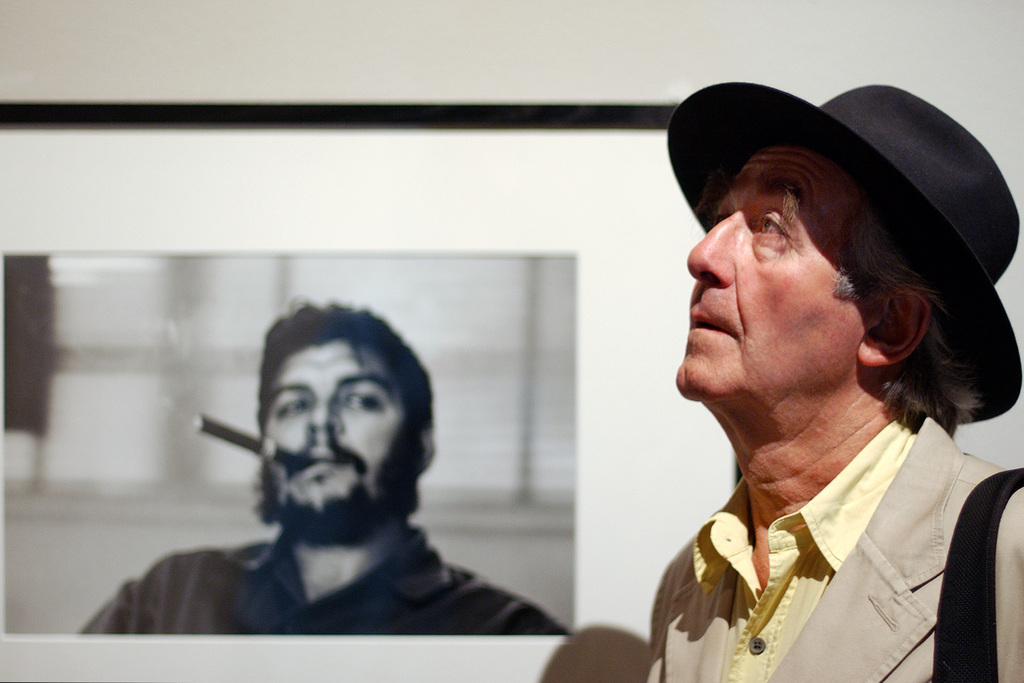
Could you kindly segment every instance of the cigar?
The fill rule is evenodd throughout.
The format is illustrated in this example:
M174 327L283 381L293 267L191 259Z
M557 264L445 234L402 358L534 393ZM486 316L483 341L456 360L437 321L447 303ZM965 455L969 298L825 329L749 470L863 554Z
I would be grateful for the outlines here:
M270 439L265 437L259 438L238 430L224 423L204 415L199 415L197 419L197 430L223 440L240 447L266 460L276 460L290 468L300 469L309 464L309 458L281 449Z

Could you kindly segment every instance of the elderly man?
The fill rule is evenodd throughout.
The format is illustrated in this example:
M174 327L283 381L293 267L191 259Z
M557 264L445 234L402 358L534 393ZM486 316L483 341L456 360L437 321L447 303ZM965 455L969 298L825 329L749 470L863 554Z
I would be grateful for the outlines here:
M335 634L561 634L566 630L534 605L483 582L465 570L446 565L428 545L423 532L409 526L408 519L418 506L417 480L433 458L431 389L428 375L413 352L385 322L367 311L337 307L305 306L279 321L267 332L259 394L258 420L262 433L285 456L263 460L261 514L264 522L281 524L276 542L224 550L205 550L174 555L157 563L141 580L127 582L111 602L83 629L87 632L131 633Z
M994 162L979 142L949 117L912 94L875 85L846 92L820 108L769 87L735 83L704 88L679 106L669 126L669 149L676 178L707 233L687 258L694 280L685 358L676 377L680 393L707 406L730 438L742 477L733 495L668 567L657 594L652 619L653 664L649 681L923 681L931 678L937 603L952 529L967 493L997 468L960 452L950 437L959 424L1000 415L1014 404L1021 386L1021 367L1015 337L992 283L1005 271L1016 245L1019 223L1013 200ZM999 668L1005 680L1018 679L1024 666L1020 570L1024 563L1023 525L1005 520L999 539L997 595ZM1024 504L1017 496L1006 513L1020 519Z

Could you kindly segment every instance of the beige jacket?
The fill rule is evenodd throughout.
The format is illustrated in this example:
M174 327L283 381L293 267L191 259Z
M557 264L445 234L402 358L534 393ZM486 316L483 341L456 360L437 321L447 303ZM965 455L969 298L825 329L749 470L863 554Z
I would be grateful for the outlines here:
M934 626L944 563L957 515L967 495L977 483L999 468L962 453L941 427L928 420L855 548L838 571L792 647L776 669L771 680L851 683L883 681L892 682L931 681ZM711 594L706 596L693 575L692 541L667 568L656 597L652 618L653 663L648 683L719 683L725 655L724 649L737 575L730 567ZM1005 512L998 541L997 574L998 645L1000 680L1021 680L1024 670L1024 489L1013 497Z

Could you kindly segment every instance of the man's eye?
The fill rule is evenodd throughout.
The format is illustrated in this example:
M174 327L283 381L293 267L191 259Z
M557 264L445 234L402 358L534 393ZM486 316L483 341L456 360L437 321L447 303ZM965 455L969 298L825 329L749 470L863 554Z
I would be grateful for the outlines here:
M354 392L343 396L341 400L341 406L344 408L369 412L377 412L383 409L385 405L383 398L375 394Z
M760 225L758 227L757 232L761 233L778 234L784 235L785 232L780 223L772 217L767 215L762 217Z
M279 405L274 412L275 416L279 419L283 419L296 416L310 410L310 400L301 398L287 401Z

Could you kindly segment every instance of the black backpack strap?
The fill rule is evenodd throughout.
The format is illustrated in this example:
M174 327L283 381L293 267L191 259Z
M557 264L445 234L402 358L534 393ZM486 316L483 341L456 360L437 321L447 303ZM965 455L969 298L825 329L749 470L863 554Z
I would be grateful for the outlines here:
M997 473L984 480L969 495L960 513L952 539L942 584L936 625L933 680L938 683L975 683L998 680L996 640L995 564L997 535L1000 518L1008 501L1015 491L1024 485L1024 468Z

